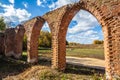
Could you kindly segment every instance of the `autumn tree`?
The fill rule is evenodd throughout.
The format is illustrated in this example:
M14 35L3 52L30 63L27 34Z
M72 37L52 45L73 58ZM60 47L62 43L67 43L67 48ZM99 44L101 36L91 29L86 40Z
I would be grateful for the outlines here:
M95 40L94 39L93 44L103 44L105 42L102 40Z

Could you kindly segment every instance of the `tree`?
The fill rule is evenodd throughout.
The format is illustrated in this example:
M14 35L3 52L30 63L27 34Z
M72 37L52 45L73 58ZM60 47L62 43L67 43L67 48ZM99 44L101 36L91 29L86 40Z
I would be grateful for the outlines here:
M6 23L5 25L4 18L2 17L0 17L0 31L4 31L6 28Z
M23 42L23 50L27 50L27 37L28 36L24 35Z
M51 47L51 33L47 31L41 31L40 33L39 42L39 46L42 47Z
M66 45L69 45L69 43L66 39Z
M103 44L105 42L102 40L95 40L94 39L93 44Z
M39 41L39 47L42 47L51 48L52 40L51 42L52 38L51 33L47 31L42 31L40 32ZM23 44L23 50L26 50L27 48L27 39L26 35L24 35ZM66 43L67 46L69 44L67 40Z

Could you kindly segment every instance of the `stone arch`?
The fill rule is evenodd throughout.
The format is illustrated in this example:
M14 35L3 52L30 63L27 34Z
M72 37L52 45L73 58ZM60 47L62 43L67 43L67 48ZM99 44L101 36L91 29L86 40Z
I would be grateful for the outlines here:
M119 44L120 37L115 37L118 36L120 36L119 33L120 22L119 15L120 11L120 7L119 5L120 1L116 0L117 1L104 0L98 1L100 0L82 0L77 3L69 5L67 5L66 12L61 16L61 20L59 20L60 24L59 26L58 39L58 56L56 57L58 60L58 66L57 64L58 69L62 70L65 69L66 63L65 55L66 51L65 43L67 30L69 24L72 19L80 9L82 9L88 11L96 17L98 21L102 26L102 28L104 36L104 42L105 54L106 70L106 79L110 80L116 78L114 79L120 78L120 64L119 62L120 60L118 56L120 56L119 46L116 44ZM113 8L114 6L114 10ZM115 39L117 38L117 40ZM119 29L116 29L117 28Z

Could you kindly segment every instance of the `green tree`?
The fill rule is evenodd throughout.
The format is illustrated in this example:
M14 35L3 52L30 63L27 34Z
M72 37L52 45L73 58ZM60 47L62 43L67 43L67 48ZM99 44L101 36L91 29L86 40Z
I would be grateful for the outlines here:
M39 41L39 47L43 47L50 48L51 47L52 41L51 42L52 38L51 33L47 31L42 31L40 32ZM23 44L23 50L26 50L27 48L27 39L26 35L24 35ZM66 41L66 45L70 44L68 42L68 41Z
M26 35L24 35L23 42L23 50L27 50L27 39Z
M47 31L41 31L40 33L39 42L39 46L42 47L51 47L51 33Z
M6 28L6 23L5 25L4 18L2 17L0 17L0 31L4 31Z

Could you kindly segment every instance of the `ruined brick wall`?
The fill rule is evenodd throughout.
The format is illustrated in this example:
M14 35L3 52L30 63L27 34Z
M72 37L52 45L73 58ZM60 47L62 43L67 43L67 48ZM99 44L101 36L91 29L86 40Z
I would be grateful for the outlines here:
M6 29L5 32L5 55L8 56L12 56L14 53L14 42L15 32L14 28L9 28L11 29Z
M0 32L0 55L4 55L5 51L4 40L5 36L4 33Z
M22 47L24 35L25 31L24 26L20 25L18 25L17 27L16 25L15 31L14 44L14 57L18 59L21 58L23 50L22 51L23 47L22 49L23 45Z
M6 29L4 34L5 36L5 41L4 39L5 43L4 41L5 49L5 55L8 56L14 56L16 58L20 58L22 54L22 44L24 33L25 31L23 26L22 25L18 25L16 28L12 28Z

